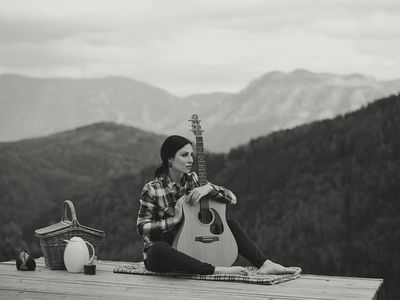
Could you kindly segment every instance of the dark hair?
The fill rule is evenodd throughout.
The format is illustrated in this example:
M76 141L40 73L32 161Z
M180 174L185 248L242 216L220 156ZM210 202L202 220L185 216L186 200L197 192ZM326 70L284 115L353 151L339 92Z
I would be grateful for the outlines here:
M168 174L169 170L169 164L168 160L175 157L176 153L182 148L188 144L192 145L192 142L186 138L178 135L173 135L168 137L167 137L161 146L160 153L161 160L162 162L161 166L156 169L155 173L155 177L158 177L164 175L164 176Z

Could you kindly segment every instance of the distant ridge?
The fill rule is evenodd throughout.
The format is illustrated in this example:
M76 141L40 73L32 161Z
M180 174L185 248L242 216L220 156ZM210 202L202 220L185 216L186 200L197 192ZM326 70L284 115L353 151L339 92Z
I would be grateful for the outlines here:
M181 98L175 96L162 89L137 81L122 77L110 77L95 79L68 79L64 78L48 79L31 78L14 75L0 75L0 142L42 136L102 121L128 125L161 134L181 134L192 138L188 130L187 121L193 113L199 114L205 129L206 147L213 151L227 151L231 148L247 142L251 139L281 129L290 128L317 120L329 118L355 110L377 99L400 92L400 80L380 81L363 74L338 75L323 73L314 73L300 68L291 72L272 71L252 81L239 93L221 93L199 94Z

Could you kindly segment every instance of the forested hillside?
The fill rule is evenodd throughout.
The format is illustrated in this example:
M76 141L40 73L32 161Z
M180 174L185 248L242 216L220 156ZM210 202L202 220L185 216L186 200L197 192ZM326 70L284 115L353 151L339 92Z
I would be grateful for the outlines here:
M400 297L400 291L397 286L400 278L400 213L400 139L400 96L393 96L375 102L355 112L329 120L311 123L291 130L281 131L253 140L248 144L233 150L226 154L208 155L207 164L210 181L230 188L238 196L238 205L228 208L228 215L237 218L245 227L258 244L271 258L284 264L301 266L305 273L353 276L380 277L386 279L379 299L394 299ZM155 157L152 165L145 166L140 173L122 175L80 186L70 198L75 204L79 220L82 224L106 231L106 238L99 259L137 260L141 258L141 243L135 228L138 200L143 184L151 179L159 158ZM36 215L31 227L20 228L22 238L34 252L38 251L38 243L32 232L38 227L57 222L60 217L62 201L59 197L52 207ZM205 145L207 145L207 133L205 133ZM19 221L12 223L18 227Z
M400 222L400 96L393 96L374 103L354 113L328 120L299 127L293 130L277 132L266 137L253 140L247 145L230 152L221 171L215 175L214 181L233 188L240 201L233 214L244 223L251 234L262 248L273 257L290 264L301 265L307 273L376 277L385 278L382 299L392 299L400 297L400 291L396 290L400 277Z
M113 178L138 173L153 161L159 158L159 145L165 137L153 134L127 126L117 125L110 123L99 123L43 138L27 140L11 143L0 143L0 238L3 242L0 251L0 259L7 259L15 256L15 248L27 247L32 239L32 229L37 229L32 222L47 223L54 217L59 221L61 217L61 207L59 203L89 189L93 185L109 181ZM56 216L47 214L54 208L58 211Z

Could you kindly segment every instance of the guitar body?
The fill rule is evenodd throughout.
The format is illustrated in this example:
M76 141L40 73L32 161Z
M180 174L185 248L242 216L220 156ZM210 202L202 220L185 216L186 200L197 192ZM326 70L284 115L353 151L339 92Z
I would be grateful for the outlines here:
M208 199L204 197L194 205L183 200L183 218L181 226L174 239L172 247L186 254L203 262L209 263L215 266L231 266L236 260L238 253L238 248L234 237L226 221L225 213L226 211L226 204ZM193 114L191 120L192 131L196 138L196 150L199 184L201 186L208 184L206 177L206 171L204 150L201 125L197 115Z
M173 247L182 252L203 262L209 263L215 266L231 266L236 260L238 253L238 248L234 237L226 221L225 213L226 211L226 205L217 201L205 199L201 199L197 204L193 205L184 201L183 208L183 218L181 226L173 242ZM201 201L207 201L208 211L200 206Z

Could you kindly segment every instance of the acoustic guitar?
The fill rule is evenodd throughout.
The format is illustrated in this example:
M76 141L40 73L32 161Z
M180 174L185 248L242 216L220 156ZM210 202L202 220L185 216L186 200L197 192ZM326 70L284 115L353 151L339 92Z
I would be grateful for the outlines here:
M176 235L172 245L175 249L199 260L217 266L231 266L237 258L238 252L238 248L234 237L226 221L226 204L210 199L206 196L201 199L194 205L184 201L183 208L183 218L181 226ZM191 119L191 130L195 136L196 140L196 147L199 183L202 186L208 183L207 180L202 131L198 117L195 113Z

